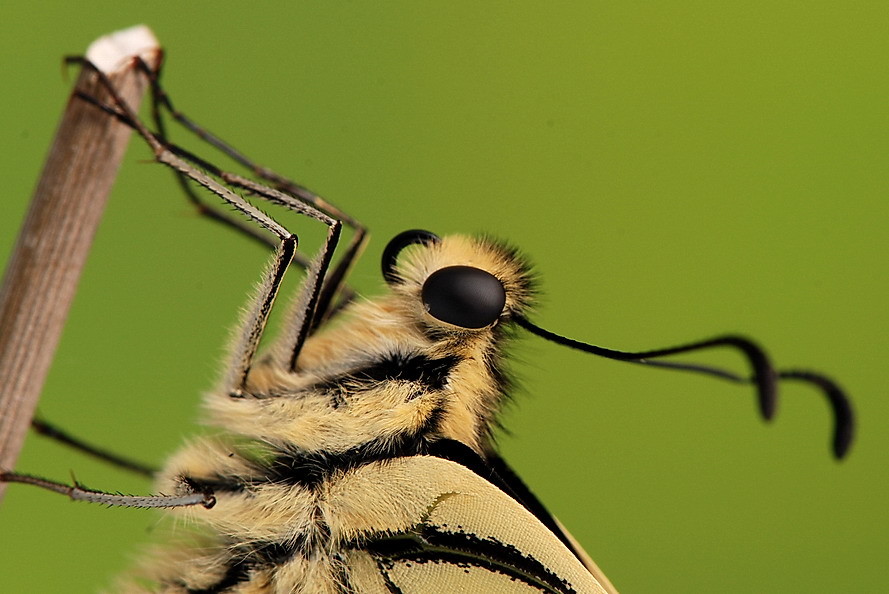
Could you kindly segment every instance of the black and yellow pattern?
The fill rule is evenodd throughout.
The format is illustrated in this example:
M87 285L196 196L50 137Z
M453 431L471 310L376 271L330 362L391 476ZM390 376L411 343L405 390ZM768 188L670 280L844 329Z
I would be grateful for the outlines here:
M843 458L853 439L853 412L844 391L830 378L809 370L775 368L762 348L745 337L726 335L667 348L629 353L582 343L534 326L526 316L534 305L534 277L527 262L512 248L486 237L447 236L412 229L396 236L384 250L382 268L388 291L375 299L357 299L344 280L367 240L366 228L309 190L258 166L175 110L157 81L157 73L146 71L154 87L156 128L161 131L164 111L270 184L266 185L222 170L155 134L119 99L111 106L80 96L136 130L153 150L155 159L173 169L200 212L276 249L254 297L249 302L219 386L205 397L206 421L219 432L189 442L158 474L158 496L137 497L101 492L2 470L0 480L32 484L87 501L133 507L167 507L175 522L174 543L147 556L137 574L121 582L118 591L133 593L248 594L613 593L617 592L592 560L496 453L491 435L511 390L505 355L511 335L517 327L566 346L612 359L700 373L756 388L760 410L765 419L774 415L779 380L802 381L823 390L835 415L833 454ZM297 251L298 237L250 200L286 208L327 227L327 238L311 259ZM258 349L284 277L293 264L304 268L305 278L280 335L264 353ZM661 361L661 357L727 346L745 355L753 373L741 374L715 366ZM202 201L193 184L212 192L237 214ZM145 469L81 443L77 446L119 466ZM351 229L348 245L337 251L343 229ZM53 429L59 441L73 441Z
M494 452L490 432L509 385L503 365L504 327L510 315L529 307L532 293L528 267L513 251L489 240L456 236L413 249L398 267L399 279L387 296L350 305L334 324L309 338L301 350L299 371L283 373L274 356L264 357L251 371L246 390L234 398L226 388L207 396L210 421L226 430L226 436L196 440L170 461L157 488L162 492L212 491L218 503L211 509L192 507L169 512L206 527L200 546L184 546L146 569L155 586L130 588L134 592L404 592L608 592L584 565L559 526ZM420 295L425 280L433 271L468 262L498 278L506 289L506 305L497 323L471 331L446 324L425 313Z

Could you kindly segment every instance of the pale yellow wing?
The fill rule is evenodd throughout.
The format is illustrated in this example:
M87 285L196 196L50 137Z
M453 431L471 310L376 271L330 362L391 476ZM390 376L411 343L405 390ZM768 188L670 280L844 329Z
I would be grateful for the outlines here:
M512 498L462 465L438 457L414 456L367 465L351 472L332 485L327 495L327 521L334 537L342 542L340 557L346 566L345 579L356 592L418 594L461 592L503 594L608 594L613 591L604 587L570 550L532 514Z

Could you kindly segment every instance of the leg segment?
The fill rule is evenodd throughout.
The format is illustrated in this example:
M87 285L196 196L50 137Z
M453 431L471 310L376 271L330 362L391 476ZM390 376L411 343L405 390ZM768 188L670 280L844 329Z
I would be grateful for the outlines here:
M345 250L332 270L324 278L322 289L318 296L314 319L310 331L334 314L341 306L353 298L354 292L346 286L345 280L351 267L358 258L368 238L366 228L352 217L310 190L275 172L258 164L231 145L201 126L175 108L168 94L160 83L160 70L153 70L140 60L141 68L149 78L152 88L152 114L158 132L157 137L167 143L166 128L161 112L166 111L176 122L239 164L250 170L258 178L271 184L274 189L287 194L337 220L354 231ZM242 232L267 244L267 238L251 227L204 202L187 181L186 177L180 173L177 177L187 196L201 214ZM228 183L247 190L261 198L276 202L273 198L261 192L254 193L252 189L243 183L243 178L233 177ZM308 269L309 265L306 260L296 260L302 267ZM337 305L333 304L339 294Z
M201 505L208 509L214 506L216 501L212 493L193 492L179 496L168 496L164 495L150 496L136 496L111 493L89 489L77 483L70 485L28 475L0 471L0 482L19 483L32 485L64 495L75 501L83 501L114 506L144 508L165 508Z
M155 474L156 469L142 463L124 457L99 447L89 444L78 438L72 436L60 428L41 419L34 418L31 422L32 428L39 434L50 438L58 442L123 469L150 477Z
M226 172L165 142L149 130L128 105L115 95L115 104L110 110L120 119L132 127L142 136L154 152L155 160L169 167L181 175L211 191L257 226L276 237L278 242L275 255L244 321L242 330L233 352L233 359L226 385L233 395L238 396L243 394L254 357L283 278L293 258L298 242L297 236L275 220L233 191L230 187L239 187L254 195L319 221L328 226L328 237L316 256L309 263L307 280L293 318L297 325L291 330L293 339L288 369L296 369L300 349L312 326L322 293L322 285L340 234L342 223L298 197ZM205 169L205 173L194 166L192 162Z

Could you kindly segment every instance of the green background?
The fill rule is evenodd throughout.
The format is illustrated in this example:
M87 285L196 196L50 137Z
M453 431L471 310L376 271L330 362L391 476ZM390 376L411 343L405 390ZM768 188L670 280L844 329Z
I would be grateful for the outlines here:
M492 233L518 244L536 262L546 297L534 319L549 329L613 348L644 350L735 330L760 339L780 366L810 366L839 378L855 399L861 432L848 461L838 464L828 455L829 415L820 395L800 385L787 385L773 425L757 418L752 390L701 377L605 361L530 338L515 353L524 389L507 415L501 450L546 504L567 525L623 592L889 592L885 563L889 549L886 258L889 245L889 5L884 2L376 2L140 3L119 1L11 3L0 25L3 196L0 200L0 255L10 250L70 86L61 74L61 56L81 52L98 35L141 22L152 25L169 54L165 80L180 108L264 163L309 185L368 224L375 236L352 281L368 295L380 289L378 259L387 238L406 228ZM195 429L200 393L212 387L229 329L266 256L261 249L194 216L168 174L134 144L115 188L41 402L44 416L103 445L158 463ZM26 486L11 486L0 510L0 592L92 592L106 586L153 537L157 513L77 504ZM17 468L63 481L71 474L92 487L145 494L151 485L31 436ZM730 354L712 353L706 360L742 367ZM316 238L315 226L297 219L295 227Z

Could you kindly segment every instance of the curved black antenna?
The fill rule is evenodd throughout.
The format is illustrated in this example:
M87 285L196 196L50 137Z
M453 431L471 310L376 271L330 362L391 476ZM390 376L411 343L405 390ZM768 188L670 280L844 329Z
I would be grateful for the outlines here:
M831 379L816 372L805 370L792 369L779 371L777 376L782 379L805 381L820 388L826 396L828 400L835 419L832 446L835 457L841 459L847 454L854 437L854 412L849 399L842 388Z
M833 443L833 453L838 459L846 456L854 435L854 416L849 399L843 390L832 380L818 373L802 370L775 370L762 348L746 338L733 335L727 335L668 348L636 352L625 352L592 345L561 336L535 325L522 316L513 314L513 318L519 326L547 340L578 350L611 359L666 368L702 373L737 383L753 383L757 388L759 407L764 418L769 421L775 413L778 379L806 381L819 387L825 394L831 406L835 421ZM706 365L651 360L660 357L723 346L736 348L746 356L753 370L752 376L746 377L725 369Z
M674 369L693 371L707 374L738 383L753 383L757 386L759 409L764 419L769 420L775 415L777 395L777 375L764 351L754 343L740 336L728 335L667 348L635 352L625 352L592 345L564 337L534 325L522 316L514 315L513 318L519 326L547 340L572 348L610 359ZM753 370L752 377L744 377L723 369L709 366L671 362L651 361L655 358L721 346L732 347L742 351L749 361Z
M414 244L422 244L426 245L439 242L440 237L431 232L418 229L412 229L400 233L393 238L387 245L384 250L382 257L382 270L383 276L388 284L397 284L401 282L401 278L396 271L396 264L399 253L405 248Z

